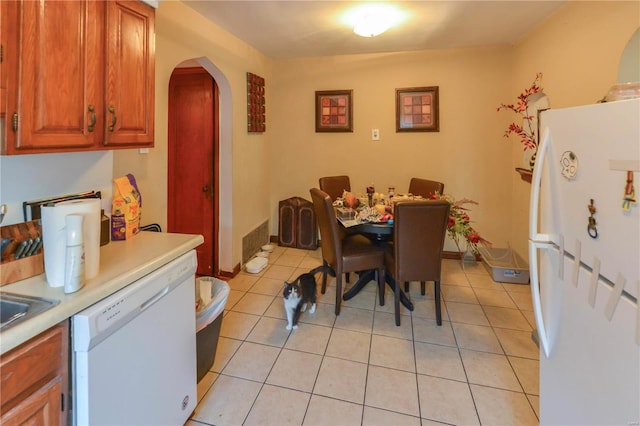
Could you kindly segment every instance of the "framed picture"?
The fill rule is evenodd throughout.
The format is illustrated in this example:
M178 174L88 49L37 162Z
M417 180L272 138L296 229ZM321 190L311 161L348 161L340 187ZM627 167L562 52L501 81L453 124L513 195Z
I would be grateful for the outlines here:
M396 89L396 132L439 132L439 86L432 86L430 87L417 87Z
M315 122L316 132L353 132L353 115L352 90L335 90L331 91L315 91L316 100L315 117Z
M266 119L265 96L265 79L247 71L247 130L251 133L261 133L266 131Z

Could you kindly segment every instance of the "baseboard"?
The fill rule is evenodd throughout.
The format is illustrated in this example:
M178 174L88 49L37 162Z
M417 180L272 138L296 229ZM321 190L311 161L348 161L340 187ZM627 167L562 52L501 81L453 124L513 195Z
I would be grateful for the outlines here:
M236 276L241 271L241 267L239 263L234 267L233 271L224 271L220 270L216 275L216 277L230 279Z
M448 259L461 260L462 258L463 253L459 252L449 251L443 251L443 256L442 254L443 259ZM481 261L482 259L481 255L479 254L475 254L476 261Z

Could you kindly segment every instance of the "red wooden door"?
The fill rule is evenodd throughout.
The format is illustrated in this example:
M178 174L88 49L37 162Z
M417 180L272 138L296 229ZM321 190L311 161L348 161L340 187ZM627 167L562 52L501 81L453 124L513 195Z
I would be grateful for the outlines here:
M211 276L217 271L217 254L214 249L217 245L217 230L218 216L217 212L218 186L215 176L217 176L217 87L211 75L201 68L174 69L169 85L168 157L168 232L202 234L205 242L197 248L198 265L197 274Z

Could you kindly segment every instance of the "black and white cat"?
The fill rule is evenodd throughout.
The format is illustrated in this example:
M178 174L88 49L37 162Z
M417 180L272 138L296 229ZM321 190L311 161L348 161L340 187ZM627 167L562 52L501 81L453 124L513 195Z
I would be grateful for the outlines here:
M289 330L298 328L298 322L301 312L305 312L308 304L312 303L308 313L314 314L316 306L316 283L315 274L320 271L322 267L317 267L309 272L302 274L290 283L285 281L283 293L284 303L288 323L285 329Z

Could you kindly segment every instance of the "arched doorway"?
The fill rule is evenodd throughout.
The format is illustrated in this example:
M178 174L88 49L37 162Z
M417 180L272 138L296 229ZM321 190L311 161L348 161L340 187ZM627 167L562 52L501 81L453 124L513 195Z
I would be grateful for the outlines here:
M204 243L196 248L198 262L197 275L213 276L216 272L217 258L218 202L218 112L218 88L212 76L202 67L175 68L171 76L169 84L168 127L168 192L167 227L169 232L199 234L204 237Z
M187 181L191 186L193 197L197 191L201 202L182 205L175 196L177 188L171 184L177 178L186 179L172 172L172 166L169 167L168 180L167 209L168 227L170 232L186 232L202 234L211 245L210 254L203 253L204 259L199 255L198 263L207 266L197 272L206 275L227 275L233 272L232 255L232 212L231 145L231 92L228 80L217 67L205 57L183 62L174 69L174 73L185 73L184 68L196 68L209 74L208 78L199 78L211 81L210 89L203 88L200 106L195 112L197 129L183 125L181 130L171 124L172 120L177 117L172 110L177 106L169 96L169 158L176 152L171 140L172 135L184 136L187 131L201 140L211 141L207 147L194 148L190 154L188 149L168 163L179 158L190 158L183 167L195 171L196 180L192 182ZM192 228L187 231L172 229L172 215L175 216L186 209L191 209L190 213L184 215L192 218L191 223L203 228L199 230ZM207 101L207 95L212 107L210 112L203 106ZM203 120L212 125L207 127L202 125ZM197 205L205 202L210 204L206 207ZM210 219L206 209L211 209L212 213Z

